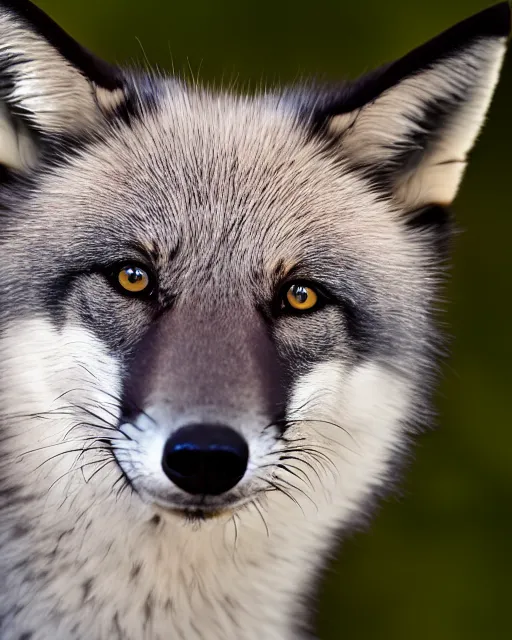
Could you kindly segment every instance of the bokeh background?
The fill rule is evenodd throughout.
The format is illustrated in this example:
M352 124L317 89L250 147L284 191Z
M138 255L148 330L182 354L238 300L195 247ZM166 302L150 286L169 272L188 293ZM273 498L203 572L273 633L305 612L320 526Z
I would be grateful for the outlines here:
M438 397L439 428L419 438L413 462L402 481L402 495L384 503L368 531L354 534L343 546L323 585L317 621L320 639L439 640L491 640L512 637L512 415L510 399L512 392L512 189L512 56L509 56L485 129L476 148L454 210L463 233L457 240L445 318L455 338L452 357L446 365ZM463 18L488 6L486 0L312 0L246 2L235 0L36 0L54 19L95 52L114 62L147 64L210 80L238 81L240 87L257 85L261 80L291 83L299 76L312 74L329 79L349 78L400 55Z

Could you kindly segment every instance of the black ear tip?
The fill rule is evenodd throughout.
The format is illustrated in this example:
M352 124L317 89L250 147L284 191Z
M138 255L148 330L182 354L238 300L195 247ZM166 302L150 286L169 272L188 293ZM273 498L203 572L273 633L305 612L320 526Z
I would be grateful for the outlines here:
M505 1L502 5L502 19L505 31L507 36L510 35L512 27L512 15L510 3Z
M511 8L509 2L507 1L492 6L473 16L470 20L474 20L479 29L483 35L498 36L506 37L511 33Z

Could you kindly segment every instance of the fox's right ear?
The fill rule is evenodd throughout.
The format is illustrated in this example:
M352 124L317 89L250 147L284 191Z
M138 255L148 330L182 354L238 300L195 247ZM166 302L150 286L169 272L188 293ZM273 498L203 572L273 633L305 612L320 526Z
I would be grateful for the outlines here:
M120 105L124 99L123 78L120 70L98 59L78 44L41 10L27 0L0 0L0 165L8 169L22 171L38 164L39 144L46 138L57 135L78 135L98 126L108 113Z

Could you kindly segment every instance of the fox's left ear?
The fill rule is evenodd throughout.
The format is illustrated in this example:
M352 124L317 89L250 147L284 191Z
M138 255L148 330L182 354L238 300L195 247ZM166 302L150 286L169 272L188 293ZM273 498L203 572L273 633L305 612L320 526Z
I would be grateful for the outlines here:
M503 2L464 21L395 62L376 71L356 82L336 105L330 103L314 119L337 140L339 150L347 160L382 179L402 206L413 209L435 204L447 205L454 199L466 165L467 158L482 125L497 82L505 51L506 40L510 30L510 6Z
M27 0L0 0L0 165L8 169L23 170L37 164L39 152L38 145L45 137L70 134L80 134L89 129L95 129L108 113L123 101L123 79L120 70L98 59L78 44L42 11Z

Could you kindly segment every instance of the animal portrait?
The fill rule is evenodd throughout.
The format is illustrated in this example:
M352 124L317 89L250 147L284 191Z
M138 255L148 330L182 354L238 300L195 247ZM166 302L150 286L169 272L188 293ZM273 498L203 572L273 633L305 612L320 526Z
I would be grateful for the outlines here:
M438 312L443 303L456 226L451 210L498 85L510 30L510 4L497 4L461 21L354 79L301 78L245 91L186 79L171 70L106 60L81 44L38 6L27 0L0 0L0 503L0 637L4 640L287 640L318 637L314 616L319 585L341 540L371 520L383 498L398 489L419 437L434 423L440 365L451 347Z

